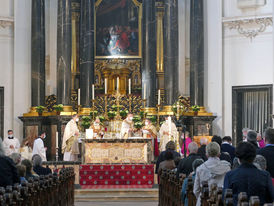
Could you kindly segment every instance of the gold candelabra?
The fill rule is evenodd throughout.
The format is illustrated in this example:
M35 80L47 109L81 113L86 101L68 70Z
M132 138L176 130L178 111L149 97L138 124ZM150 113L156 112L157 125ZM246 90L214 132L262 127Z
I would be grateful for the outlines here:
M161 105L159 104L156 105L157 109L157 130L161 129L160 128L160 109Z
M94 122L95 119L95 99L93 99L92 102L92 116Z
M116 98L117 111L116 120L121 120L120 111L120 99L123 95L118 91L117 90L115 95L112 96Z
M129 113L133 112L132 111L132 96L133 95L129 94Z
M105 114L104 115L106 119L108 118L107 109L107 99L108 101L107 97L107 93L106 95L105 93L104 98L105 102L104 100L105 106Z

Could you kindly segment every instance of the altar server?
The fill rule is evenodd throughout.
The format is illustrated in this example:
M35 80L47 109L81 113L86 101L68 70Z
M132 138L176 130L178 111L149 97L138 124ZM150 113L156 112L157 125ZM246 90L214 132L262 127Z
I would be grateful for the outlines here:
M177 148L179 145L178 138L178 134L176 126L172 121L170 116L166 117L165 116L165 121L162 125L159 132L160 134L160 152L165 151L165 149L167 142L172 141L173 141L177 144Z
M5 152L6 156L8 156L12 154L13 153L19 153L20 145L20 143L18 139L14 137L13 132L12 130L8 130L8 137L4 139L3 144L3 145Z
M78 159L77 157L79 153L78 140L79 134L79 130L77 124L77 123L79 120L78 114L77 116L76 114L72 116L72 118L67 124L65 128L64 133L62 144L62 152L64 155L64 161L75 161Z
M46 138L46 134L43 130L42 132L40 132L39 136L34 142L33 146L33 150L32 155L38 154L42 159L42 161L47 161L46 155L46 151L47 149L48 148L44 147L44 142L42 141Z
M159 151L157 137L157 131L155 126L151 123L150 119L146 119L145 121L145 125L142 129L143 134L143 138L153 138L154 142L154 156L157 157L159 156Z
M120 138L123 139L127 139L127 138L132 136L133 128L133 114L128 114L126 119L124 120L123 120L121 128Z

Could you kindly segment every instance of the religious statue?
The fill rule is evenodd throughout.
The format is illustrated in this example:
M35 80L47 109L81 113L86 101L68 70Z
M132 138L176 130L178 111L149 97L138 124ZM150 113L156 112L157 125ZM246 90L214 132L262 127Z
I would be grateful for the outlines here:
M157 137L157 131L155 126L151 123L150 119L146 119L145 122L145 126L142 128L143 138L153 138L154 142L154 156L157 157L159 156L159 151Z
M133 122L133 114L128 114L126 119L124 120L123 120L121 128L120 137L120 139L127 139L127 138L132 136L134 123Z
M162 125L159 132L160 134L160 152L165 151L167 142L171 141L175 141L173 142L177 143L177 147L178 145L178 134L176 126L172 121L170 116L166 117L165 116L165 121Z
M77 116L76 114L72 116L72 118L67 124L65 128L64 133L62 145L62 152L64 155L64 161L76 161L79 153L78 140L79 134L79 130L76 122L80 121L79 120L78 114Z
M93 138L99 138L103 137L104 133L104 127L101 125L99 117L96 117L95 121L94 121L92 125L91 123L90 129L94 130L93 131Z

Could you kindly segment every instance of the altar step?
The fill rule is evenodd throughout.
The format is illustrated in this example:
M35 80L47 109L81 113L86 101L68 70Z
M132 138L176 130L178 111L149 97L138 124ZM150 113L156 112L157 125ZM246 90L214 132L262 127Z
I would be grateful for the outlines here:
M98 202L102 201L107 202L123 202L121 201L140 202L157 201L158 199L158 188L153 188L151 189L79 189L75 190L75 202Z

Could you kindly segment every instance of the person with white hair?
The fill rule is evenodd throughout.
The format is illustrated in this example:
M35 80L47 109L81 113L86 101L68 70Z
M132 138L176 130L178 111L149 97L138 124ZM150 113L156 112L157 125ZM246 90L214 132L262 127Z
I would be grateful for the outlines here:
M12 159L15 164L15 165L19 165L21 162L21 154L19 153L12 153L9 157Z
M19 183L20 181L17 170L14 163L12 159L6 156L5 155L5 151L4 151L2 139L0 137L0 187L5 187L9 185L12 185L16 183Z
M253 162L253 163L258 169L263 170L265 171L267 167L267 163L265 157L261 155L258 154L258 156L257 154Z
M216 183L218 187L223 187L224 178L227 172L230 171L230 163L226 161L222 161L219 159L220 153L220 148L219 144L215 142L210 142L206 147L206 155L208 156L208 160L202 164L202 165L197 168L193 191L197 199L197 201L196 206L200 206L201 204L201 195L202 183L204 182L208 182L209 189L213 183Z
M248 128L243 128L242 131L242 139L243 141L247 141L247 135L250 129Z
M52 173L51 169L49 168L42 167L42 158L37 154L36 154L32 157L33 165L33 171L38 175L47 175Z

